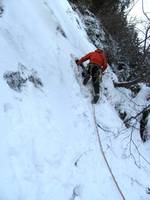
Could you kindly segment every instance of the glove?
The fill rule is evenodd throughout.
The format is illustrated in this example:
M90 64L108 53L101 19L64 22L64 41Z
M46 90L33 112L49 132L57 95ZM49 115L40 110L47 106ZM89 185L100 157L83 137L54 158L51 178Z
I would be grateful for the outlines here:
M79 59L76 59L75 61L78 66L80 64L78 63L79 61Z

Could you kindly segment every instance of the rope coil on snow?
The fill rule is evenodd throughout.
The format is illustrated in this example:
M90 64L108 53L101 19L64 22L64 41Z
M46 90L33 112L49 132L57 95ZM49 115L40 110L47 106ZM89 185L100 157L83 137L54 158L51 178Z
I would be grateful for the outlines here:
M125 197L121 189L120 188L118 183L112 171L107 159L105 155L101 141L100 135L98 129L96 118L95 110L94 106L92 106L93 110L93 116L96 130L98 139L98 141L100 149L101 152L105 162L109 171L116 186L118 190L118 191L120 194L123 200L125 200Z

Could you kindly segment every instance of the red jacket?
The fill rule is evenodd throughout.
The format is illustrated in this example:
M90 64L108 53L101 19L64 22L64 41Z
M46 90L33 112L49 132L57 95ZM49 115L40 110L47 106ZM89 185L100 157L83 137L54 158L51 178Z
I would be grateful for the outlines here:
M91 52L86 55L79 60L77 64L79 65L86 61L86 60L90 60L90 63L96 64L100 66L100 68L104 71L107 67L107 60L105 55L102 50L96 49L98 50L96 50L93 52Z

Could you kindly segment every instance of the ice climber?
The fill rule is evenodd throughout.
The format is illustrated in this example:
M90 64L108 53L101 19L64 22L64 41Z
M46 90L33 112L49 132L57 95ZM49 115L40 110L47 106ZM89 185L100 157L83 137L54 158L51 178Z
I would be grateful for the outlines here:
M94 94L93 98L92 103L97 103L97 102L99 99L99 85L102 79L102 75L103 73L106 69L108 64L107 65L107 60L105 55L103 51L104 50L98 49L94 51L89 53L80 59L78 60L76 60L77 65L81 65L84 62L88 60L89 60L89 65L88 63L87 68L85 71L84 69L82 74L84 78L83 83L85 85L87 84L91 76L92 80L92 84L94 89Z

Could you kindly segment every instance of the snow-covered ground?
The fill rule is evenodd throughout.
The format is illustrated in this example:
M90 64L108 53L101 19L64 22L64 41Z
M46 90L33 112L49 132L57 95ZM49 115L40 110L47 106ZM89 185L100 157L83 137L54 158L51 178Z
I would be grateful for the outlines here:
M1 93L0 102L0 123L1 127L0 136L0 200L7 200L107 200L118 200L122 199L115 185L100 151L97 138L90 95L85 95L83 87L77 81L75 75L75 64L72 58L81 56L95 48L89 41L82 24L78 16L72 9L67 0L59 0L55 1L49 0L19 0L15 0L11 1L3 0L4 12L0 20L0 72L1 76L0 81L0 89ZM129 100L123 96L123 93L130 96L129 91L117 90L113 88L112 79L116 77L109 69L103 78L103 94L100 102L95 106L97 122L101 127L99 131L106 156L114 174L124 195L126 200L145 200L150 198L150 195L146 193L146 188L150 187L150 165L142 159L130 137L132 131L125 128L114 106L122 100L122 105L129 108ZM3 76L8 71L21 71L22 69L25 77L34 70L43 83L43 87L36 87L29 81L25 84L20 93L10 88ZM150 143L142 144L140 138L136 131L132 136L137 145L140 152L146 159L150 161ZM141 97L138 103L142 102ZM23 64L25 68L20 68Z

